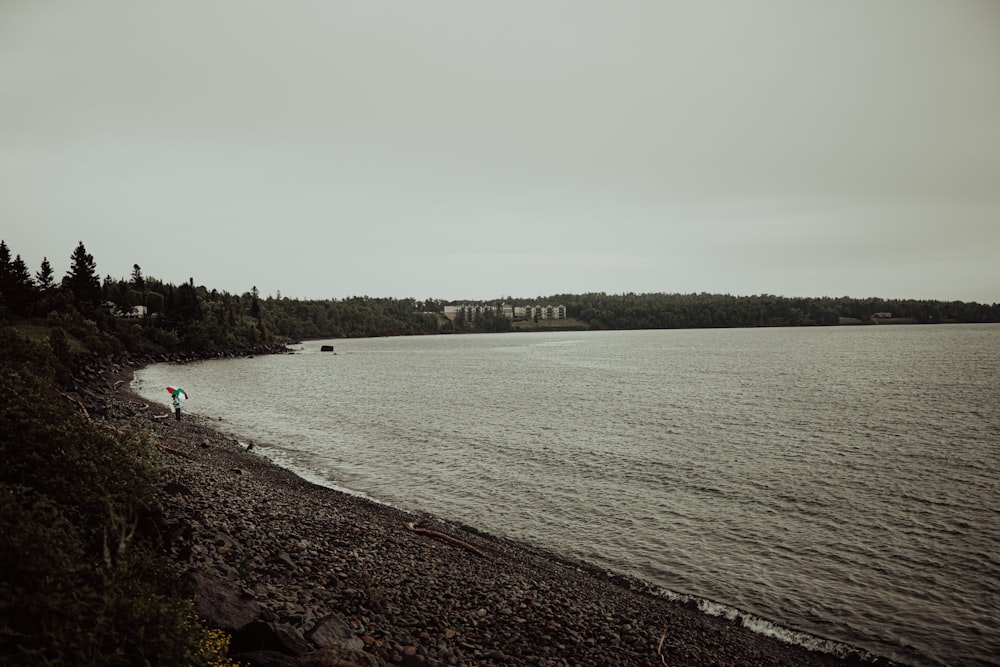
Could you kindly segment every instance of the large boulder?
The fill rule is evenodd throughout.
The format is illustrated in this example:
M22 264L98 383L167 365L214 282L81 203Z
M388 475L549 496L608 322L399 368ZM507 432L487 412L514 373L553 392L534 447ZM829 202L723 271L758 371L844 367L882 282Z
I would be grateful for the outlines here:
M318 648L329 648L338 647L362 650L364 645L361 639L356 634L345 617L339 614L330 614L320 619L313 628L305 636Z
M235 633L242 630L258 619L261 610L257 600L250 594L237 588L229 581L210 571L192 570L184 575L182 583L186 595L194 598L196 612L211 626L221 629L229 633Z

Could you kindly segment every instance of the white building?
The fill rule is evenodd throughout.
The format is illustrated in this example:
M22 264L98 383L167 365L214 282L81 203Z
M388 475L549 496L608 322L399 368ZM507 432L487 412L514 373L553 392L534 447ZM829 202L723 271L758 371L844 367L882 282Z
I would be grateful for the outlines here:
M566 319L566 310L564 305L544 305L525 306L523 319L539 320L548 319Z
M566 319L566 307L562 305L544 305L512 306L503 304L499 306L479 304L460 304L458 305L445 305L443 315L450 320L455 320L461 312L466 319L472 319L481 313L490 312L499 312L509 319L518 320Z

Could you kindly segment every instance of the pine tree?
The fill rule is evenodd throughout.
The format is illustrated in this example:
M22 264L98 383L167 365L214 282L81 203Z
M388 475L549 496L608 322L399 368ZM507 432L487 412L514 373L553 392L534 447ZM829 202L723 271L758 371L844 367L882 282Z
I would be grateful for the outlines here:
M189 283L183 283L176 289L174 307L172 314L185 323L191 323L200 321L203 317L203 313L196 289Z
M145 291L145 283L140 266L138 264L134 264L131 276L131 280L135 290L141 293Z
M0 294L8 294L13 283L13 270L10 251L4 240L0 240Z
M34 286L29 271L19 254L12 261L9 248L4 241L0 240L0 292L3 296L6 307L12 315L26 315L34 295Z
M54 285L54 272L49 261L44 256L39 271L36 272L35 279L38 287L43 293L49 291Z
M101 284L96 271L96 264L92 255L88 253L81 240L71 256L71 267L63 281L63 286L68 290L77 306L84 314L95 313L101 297Z
M11 261L9 249L4 240L0 240L0 322L4 322L9 314L8 302L13 280Z
M251 299L250 314L259 324L261 320L261 311L259 299L259 293L257 288L253 285L251 293Z
M21 257L17 255L10 265L10 275L11 279L10 292L7 298L7 305L11 312L17 315L26 315L31 307L35 294L35 287L28 269Z

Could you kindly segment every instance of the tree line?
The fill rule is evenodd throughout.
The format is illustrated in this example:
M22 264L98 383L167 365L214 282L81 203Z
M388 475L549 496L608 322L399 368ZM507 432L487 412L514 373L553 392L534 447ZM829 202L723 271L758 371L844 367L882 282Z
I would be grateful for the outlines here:
M475 317L450 320L441 315L448 301L353 296L345 299L303 300L278 296L261 297L256 287L237 295L195 284L193 280L177 285L144 275L137 263L128 278L99 277L96 261L81 241L72 251L68 273L58 281L46 257L33 275L19 255L13 256L5 241L0 240L0 323L11 321L34 322L64 331L97 353L185 351L201 353L273 343L280 340L512 330L511 320L488 309ZM818 326L872 322L877 313L892 313L892 320L925 323L958 322L1000 322L1000 304L986 305L972 302L839 297L806 298L767 295L740 296L713 294L644 293L608 294L603 292L500 299L478 302L485 305L565 304L569 326L584 329L651 329L778 326Z
M805 298L769 295L737 296L702 293L698 294L620 294L590 293L581 295L566 294L549 297L552 302L566 304L568 316L582 320L591 328L636 329L790 326L826 326L847 323L870 323L881 313L890 313L892 320L925 323L962 322L1000 322L1000 304L985 305L972 302L838 297Z

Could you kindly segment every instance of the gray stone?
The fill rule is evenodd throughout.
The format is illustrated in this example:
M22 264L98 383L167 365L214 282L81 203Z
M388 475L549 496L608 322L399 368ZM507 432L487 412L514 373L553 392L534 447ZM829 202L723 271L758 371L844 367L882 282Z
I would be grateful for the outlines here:
M354 632L349 622L341 614L331 614L319 620L313 628L305 636L318 648L344 647L359 650L363 649L363 642Z
M231 633L242 629L257 619L260 613L260 606L253 596L237 588L230 582L213 572L192 570L185 574L183 584L187 594L193 596L197 613L211 625Z

